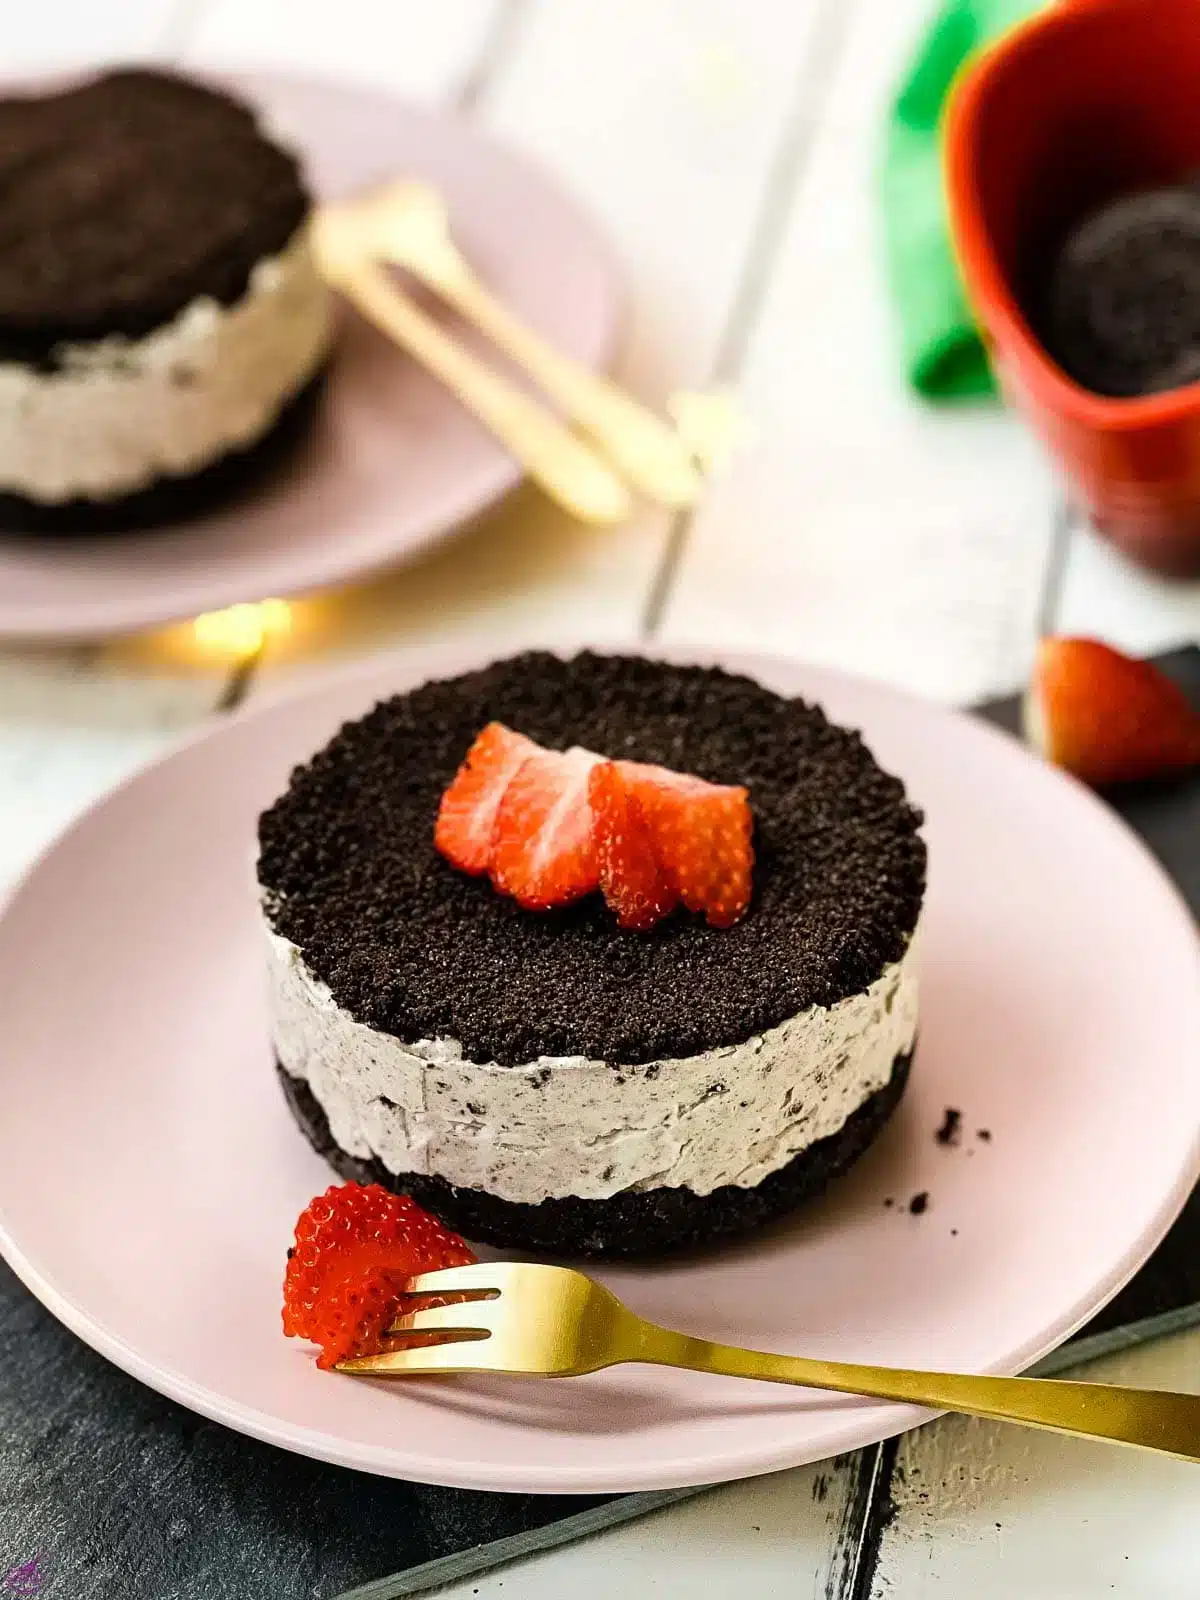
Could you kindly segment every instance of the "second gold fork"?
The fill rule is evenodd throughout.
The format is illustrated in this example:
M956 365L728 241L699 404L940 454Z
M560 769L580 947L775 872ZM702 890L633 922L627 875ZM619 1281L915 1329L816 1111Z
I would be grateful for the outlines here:
M678 509L694 503L701 489L702 477L680 433L602 374L590 371L552 346L518 318L484 286L454 242L444 199L430 184L401 179L382 186L359 202L369 215L381 257L410 271L444 298L522 368L565 415L601 445L606 455L638 490L662 504Z

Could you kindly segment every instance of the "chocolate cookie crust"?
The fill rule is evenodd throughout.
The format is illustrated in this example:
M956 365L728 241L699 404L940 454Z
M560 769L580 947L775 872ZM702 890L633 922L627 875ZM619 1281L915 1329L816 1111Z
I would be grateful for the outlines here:
M377 1159L361 1160L342 1151L333 1138L326 1115L305 1082L293 1078L277 1063L278 1074L292 1114L314 1149L347 1181L377 1184L408 1195L472 1241L553 1256L617 1259L647 1257L709 1245L762 1226L817 1196L834 1179L849 1169L878 1135L903 1096L912 1061L910 1054L897 1057L890 1080L852 1114L840 1130L806 1148L755 1187L724 1186L703 1197L684 1187L624 1191L606 1199L552 1198L535 1205L506 1201L482 1190L456 1186L439 1176L390 1173Z
M513 1065L547 1054L639 1064L737 1044L816 1004L827 1006L862 991L903 955L917 920L924 886L925 848L900 781L880 770L857 734L830 724L819 709L723 671L586 653L569 660L532 652L392 698L341 731L325 749L294 773L286 793L261 818L259 875L274 928L300 948L307 964L356 1020L404 1041L453 1036L471 1060ZM657 763L750 789L757 858L752 908L733 930L716 930L680 912L646 935L622 934L598 894L554 914L532 914L446 864L432 846L438 801L480 727L495 718L555 749L580 744L607 755Z
M61 93L0 98L0 212L4 219L4 248L0 255L0 359L53 367L58 345L121 335L136 339L169 322L198 296L231 305L243 296L255 263L280 252L307 215L310 203L296 159L263 136L253 111L230 96L166 72L139 69L110 72Z

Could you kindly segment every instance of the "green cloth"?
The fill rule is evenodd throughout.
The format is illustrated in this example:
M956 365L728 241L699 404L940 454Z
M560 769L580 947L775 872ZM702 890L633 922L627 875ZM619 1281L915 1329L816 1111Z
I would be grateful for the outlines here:
M890 111L882 176L882 198L887 271L899 325L906 376L913 387L927 398L946 400L983 395L994 391L989 365L963 291L950 243L941 167L940 119L951 83L968 55L1038 8L1038 0L947 0L927 32Z

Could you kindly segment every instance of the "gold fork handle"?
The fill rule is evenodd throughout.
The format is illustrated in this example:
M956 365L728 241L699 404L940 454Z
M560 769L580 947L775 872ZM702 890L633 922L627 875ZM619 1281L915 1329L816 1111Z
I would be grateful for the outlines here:
M415 306L383 269L367 259L339 269L337 284L360 311L423 364L510 449L531 476L547 493L577 516L592 523L612 523L627 517L632 509L628 490L613 470L541 405L472 355Z
M1059 1380L959 1375L830 1362L756 1352L699 1340L644 1324L643 1345L635 1359L691 1369L915 1404L929 1408L1012 1422L1082 1437L1096 1437L1200 1462L1200 1395Z
M601 443L610 458L642 493L674 509L694 504L703 480L681 436L670 426L604 376L591 372L547 343L484 287L457 252L448 260L435 264L419 252L396 258L438 292L524 370L559 408Z

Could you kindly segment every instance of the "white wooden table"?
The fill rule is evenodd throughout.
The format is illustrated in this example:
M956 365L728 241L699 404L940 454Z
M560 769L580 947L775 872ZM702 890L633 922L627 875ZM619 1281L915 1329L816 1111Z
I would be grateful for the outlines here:
M1038 629L1094 632L1143 652L1200 635L1200 585L1170 587L1139 575L1058 514L1048 474L1022 430L989 406L934 413L909 400L901 385L878 273L872 180L882 109L931 0L398 0L43 0L5 9L5 68L143 56L276 63L383 83L419 101L447 104L557 169L612 235L629 271L633 304L620 375L651 400L681 385L733 385L758 437L691 517L646 513L619 532L581 531L527 492L413 569L349 592L303 600L248 672L202 646L189 626L86 648L0 651L0 880L7 880L83 805L191 725L333 655L449 636L485 634L512 643L577 636L680 639L779 650L877 675L950 702L1013 689L1025 677ZM890 1458L877 1452L728 1487L587 1542L447 1591L501 1600L618 1593L672 1597L967 1595L1188 1597L1200 1592L1195 1469L994 1426L946 1420L900 1442L891 1525L865 1529L864 1517ZM1200 1333L1189 1333L1105 1361L1097 1375L1186 1388L1200 1386Z

